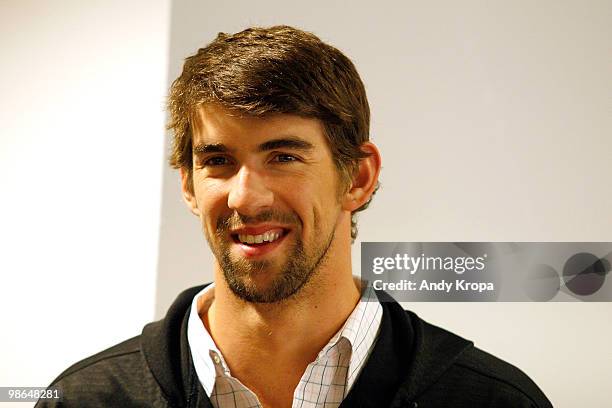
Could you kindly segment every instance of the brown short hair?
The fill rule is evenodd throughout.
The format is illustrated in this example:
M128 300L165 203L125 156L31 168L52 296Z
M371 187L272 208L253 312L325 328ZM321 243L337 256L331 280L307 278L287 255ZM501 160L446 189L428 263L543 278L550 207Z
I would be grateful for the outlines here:
M197 109L203 104L214 103L233 111L252 116L262 116L275 113L288 113L322 120L333 159L343 183L347 188L359 160L367 156L359 147L369 139L369 127L370 113L364 86L352 62L339 50L323 42L313 34L287 26L275 26L267 28L250 28L235 34L219 33L215 40L186 59L182 73L172 84L168 101L169 119L168 128L174 132L173 148L169 161L174 168L185 168L192 188L192 125ZM352 220L351 237L355 239L357 232L356 221L353 213ZM355 212L363 210L369 205L369 201Z

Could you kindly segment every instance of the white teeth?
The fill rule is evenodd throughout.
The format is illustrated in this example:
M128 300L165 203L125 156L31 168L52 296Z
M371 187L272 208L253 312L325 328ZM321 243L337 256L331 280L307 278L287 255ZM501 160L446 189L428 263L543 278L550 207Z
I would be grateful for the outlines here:
M239 241L245 243L249 244L267 242L272 242L276 240L281 236L281 232L270 232L268 231L263 234L255 235L239 234L238 237Z

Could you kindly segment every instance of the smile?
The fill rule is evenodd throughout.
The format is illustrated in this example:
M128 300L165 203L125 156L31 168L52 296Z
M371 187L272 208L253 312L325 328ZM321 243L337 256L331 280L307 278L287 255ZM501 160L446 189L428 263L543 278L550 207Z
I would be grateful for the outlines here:
M247 228L238 230L231 234L233 240L242 255L247 258L256 258L268 254L279 246L283 242L285 237L289 234L289 230L284 228L271 226L269 227Z
M238 239L241 243L248 244L255 244L253 243L259 244L265 242L273 242L280 238L282 234L282 230L277 232L265 232L264 234L254 235L242 234L238 234Z

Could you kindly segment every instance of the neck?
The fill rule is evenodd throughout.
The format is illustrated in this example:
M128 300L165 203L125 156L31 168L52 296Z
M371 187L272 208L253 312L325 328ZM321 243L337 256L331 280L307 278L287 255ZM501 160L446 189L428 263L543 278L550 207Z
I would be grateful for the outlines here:
M298 354L303 355L309 350L306 354L314 358L316 354L342 326L359 300L360 288L349 274L348 278L326 285L307 284L295 298L272 304L255 304L236 299L223 280L218 280L215 289L215 298L208 312L208 327L215 341L229 362L232 356L243 352L250 353L255 350L263 352L269 349L277 356ZM239 345L243 340L249 344L249 350L240 347L232 351L232 345Z
M215 272L215 298L204 319L205 324L228 364L232 374L257 394L260 399L266 400L265 394L275 395L284 400L291 399L295 388L308 364L315 360L318 353L342 326L359 301L360 289L351 274L350 239L343 243L335 241L330 249L330 256L319 268L308 283L289 299L270 304L250 303L237 298L227 285L218 266ZM331 255L340 253L340 248L345 250L345 256Z

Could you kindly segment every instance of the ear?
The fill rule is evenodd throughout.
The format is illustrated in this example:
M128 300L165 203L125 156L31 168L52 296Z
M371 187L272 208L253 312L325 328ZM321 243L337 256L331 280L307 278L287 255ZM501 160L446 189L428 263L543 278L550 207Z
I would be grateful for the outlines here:
M344 209L352 212L358 209L367 203L377 186L381 167L381 156L377 147L371 142L366 142L359 148L369 156L359 160L358 165L353 174L352 183L350 188L344 197L343 204Z
M181 186L183 199L190 211L195 215L199 217L201 213L197 205L197 202L193 190L193 178L192 180L193 173L187 169L182 166L179 170L181 181Z

